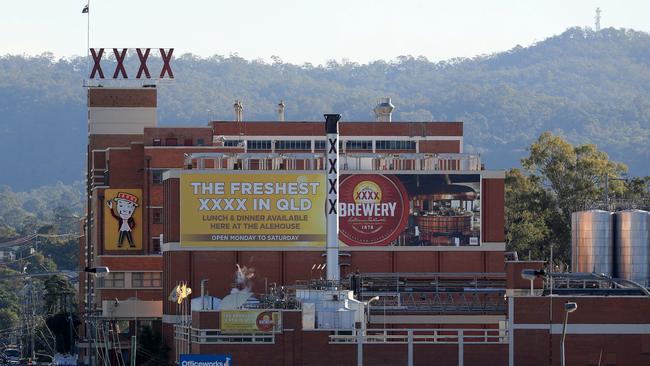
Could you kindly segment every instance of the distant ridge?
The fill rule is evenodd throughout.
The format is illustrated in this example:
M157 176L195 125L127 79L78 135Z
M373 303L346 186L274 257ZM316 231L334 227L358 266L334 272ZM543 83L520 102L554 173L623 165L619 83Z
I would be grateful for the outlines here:
M159 119L162 125L205 124L208 119L232 119L232 104L235 99L243 100L246 120L267 120L275 118L274 108L281 98L286 102L286 120L321 120L323 111L337 111L346 120L371 120L373 103L380 96L391 96L396 109L392 118L397 121L465 120L465 151L481 153L489 168L517 167L524 148L543 131L548 130L564 135L573 143L594 142L613 158L631 166L630 175L650 175L650 60L650 37L648 33L625 29L604 29L599 32L583 28L571 28L564 32L528 47L517 46L505 52L433 63L422 57L402 56L393 61L377 61L366 64L333 61L321 66L288 64L276 57L271 65L260 61L249 61L236 56L201 58L188 54L179 56L174 62L175 82L159 87ZM82 58L55 60L49 54L36 57L0 56L0 168L0 183L22 190L58 181L69 182L82 179L87 129L84 90L81 86L86 63Z

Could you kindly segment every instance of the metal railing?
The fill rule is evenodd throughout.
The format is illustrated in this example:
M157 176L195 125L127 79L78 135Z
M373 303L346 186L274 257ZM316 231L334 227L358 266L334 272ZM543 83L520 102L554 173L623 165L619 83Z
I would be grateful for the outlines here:
M346 154L341 156L340 162L342 166L342 170L361 171L383 171L387 170L406 171L477 171L481 170L481 161L479 155L469 154L436 154L414 153L381 154L371 153L362 153L360 154Z
M416 344L508 344L508 332L504 329L367 329L344 332L336 332L329 337L331 344L357 344L360 340L365 344L374 344L378 343L395 344L406 344L410 342Z
M176 340L186 341L188 338L191 344L275 344L275 333L271 332L243 333L224 332L220 329L200 329L189 326L179 325L174 325Z
M455 153L443 154L411 153L342 153L340 157L340 166L343 171L471 171L480 171L482 167L480 155ZM185 156L185 167L195 169L236 170L324 170L324 154L319 153L210 153L192 153Z
M376 296L380 298L372 306L370 311L376 313L381 311L400 312L418 312L457 313L505 314L507 310L507 303L504 298L506 291L506 283L505 274L501 273L362 273L350 279L350 287L356 291L360 300L368 300Z

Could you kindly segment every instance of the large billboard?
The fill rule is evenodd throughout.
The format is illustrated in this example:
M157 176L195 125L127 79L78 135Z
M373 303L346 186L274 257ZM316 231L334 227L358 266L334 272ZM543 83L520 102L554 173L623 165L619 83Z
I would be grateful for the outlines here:
M181 246L261 247L294 246L292 247L324 247L326 238L325 205L326 190L324 173L299 173L271 172L241 173L233 172L216 174L190 173L182 174L180 181L180 214Z
M104 193L105 194L104 215L104 250L120 250L133 251L142 249L142 209L141 205L142 201L142 191L139 189L106 189Z
M273 332L282 330L280 311L256 310L222 310L220 313L220 327L222 332L226 333L230 332L241 333Z
M341 244L349 246L453 246L480 245L481 211L480 198L481 174L354 174L356 175L341 175L339 193L340 208L339 217L339 239Z
M320 172L291 173L279 172L257 172L245 173L229 172L220 174L186 173L181 175L181 246L246 247L324 247L326 238L325 206L326 194L325 174ZM342 247L476 246L481 244L481 174L433 174L344 174L340 176L339 197L339 242Z

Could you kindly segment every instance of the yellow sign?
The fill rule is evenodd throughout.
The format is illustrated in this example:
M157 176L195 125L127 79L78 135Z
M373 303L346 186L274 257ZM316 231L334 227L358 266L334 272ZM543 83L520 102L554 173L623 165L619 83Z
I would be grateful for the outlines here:
M194 173L182 174L180 179L181 213L180 218L181 246L268 247L281 246L312 247L325 245L326 233L325 201L326 195L325 175L321 173L274 173L231 173L209 174Z
M105 189L104 218L104 246L105 250L142 250L142 191L139 189Z
M279 311L255 310L222 310L220 313L220 327L222 332L266 332L281 331L282 329Z

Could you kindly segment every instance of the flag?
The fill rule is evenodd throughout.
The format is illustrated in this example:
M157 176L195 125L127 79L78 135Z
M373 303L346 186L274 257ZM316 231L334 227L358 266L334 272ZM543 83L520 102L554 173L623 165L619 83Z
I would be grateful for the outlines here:
M176 285L172 290L168 298L169 301L176 302L178 301L178 299L179 285Z
M177 303L180 305L186 296L186 292L187 288L185 283L184 283L180 285L180 286L178 294L178 298Z
M82 14L87 13L89 13L89 6L87 3L82 10Z

